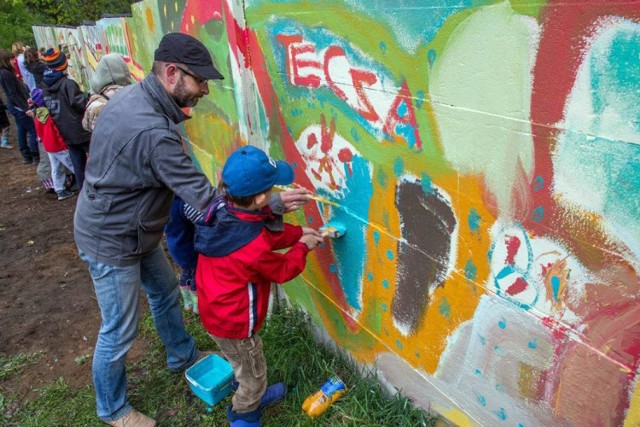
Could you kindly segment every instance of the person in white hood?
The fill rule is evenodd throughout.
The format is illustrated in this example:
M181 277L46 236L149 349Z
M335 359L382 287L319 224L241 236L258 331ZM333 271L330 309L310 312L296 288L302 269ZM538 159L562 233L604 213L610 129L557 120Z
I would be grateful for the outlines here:
M100 60L96 70L90 81L90 85L92 94L88 102L82 123L83 127L88 131L92 132L97 119L103 108L111 97L119 90L123 87L132 83L131 78L131 74L125 61L121 55L117 53L113 53L103 56Z

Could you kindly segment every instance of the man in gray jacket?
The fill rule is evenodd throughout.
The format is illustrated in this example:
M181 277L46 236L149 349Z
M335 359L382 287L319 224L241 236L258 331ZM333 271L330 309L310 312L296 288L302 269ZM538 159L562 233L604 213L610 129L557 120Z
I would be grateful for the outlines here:
M125 366L126 355L136 337L138 328L140 286L147 295L155 326L167 351L167 363L170 370L180 372L194 363L200 355L193 338L185 331L178 297L179 293L175 274L160 244L174 193L194 208L204 211L217 194L205 176L197 170L183 148L177 124L189 118L180 108L195 106L200 98L208 94L208 80L224 78L213 65L211 57L205 46L193 37L178 33L171 33L164 36L155 52L152 72L141 83L123 88L108 102L95 126L91 141L92 152L87 165L85 182L77 204L75 216L75 238L81 258L88 262L102 316L102 320L93 360L93 377L96 393L98 416L106 423L115 426L155 426L155 421L133 409L127 400ZM277 214L292 210L306 201L306 191L290 191L282 195L279 206L272 206Z

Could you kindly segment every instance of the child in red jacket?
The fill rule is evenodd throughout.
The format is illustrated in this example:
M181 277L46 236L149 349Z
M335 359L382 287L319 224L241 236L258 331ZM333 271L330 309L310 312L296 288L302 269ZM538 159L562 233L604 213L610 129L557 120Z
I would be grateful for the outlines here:
M72 191L65 189L66 174L65 167L72 172L74 171L67 145L63 139L57 127L50 116L49 111L45 106L41 89L37 88L31 92L31 98L36 108L34 114L34 120L36 132L42 143L44 148L48 155L51 165L51 175L54 187L57 194L58 200L64 200L75 195Z
M323 241L320 233L312 229L283 223L282 217L274 215L268 206L273 185L287 185L293 182L294 174L290 165L282 161L275 161L258 148L246 146L237 150L229 157L223 169L220 187L226 195L217 199L206 214L205 220L196 224L195 247L200 254L197 264L196 279L201 322L233 367L238 388L226 413L231 426L260 426L261 407L284 398L287 388L282 382L267 387L267 369L259 331L267 314L271 282L282 283L292 280L304 270L307 253ZM286 253L275 252L290 247Z

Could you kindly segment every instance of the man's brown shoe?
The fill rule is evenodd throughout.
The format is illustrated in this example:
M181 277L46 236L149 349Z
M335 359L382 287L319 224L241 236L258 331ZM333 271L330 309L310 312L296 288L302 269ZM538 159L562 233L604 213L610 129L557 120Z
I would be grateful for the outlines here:
M149 417L135 410L132 410L122 417L114 421L107 422L108 425L116 427L156 427L156 421Z

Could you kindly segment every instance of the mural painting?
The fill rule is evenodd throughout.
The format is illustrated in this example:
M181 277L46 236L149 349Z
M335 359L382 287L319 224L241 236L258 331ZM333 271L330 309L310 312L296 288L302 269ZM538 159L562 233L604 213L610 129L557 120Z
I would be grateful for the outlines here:
M147 0L133 5L133 18L106 18L95 24L103 51L125 54L141 79L151 66L153 51L163 33L179 30L201 39L226 80L209 83L210 94L193 110L183 129L189 151L201 169L215 182L221 164L234 148L251 142L294 164L297 182L334 203L310 203L294 217L301 224L317 227L334 220L347 225L345 237L328 241L311 255L303 277L283 286L290 301L303 307L331 340L362 363L376 368L385 383L457 424L523 426L640 425L640 395L637 378L640 355L640 198L640 4L632 2L440 0L435 6L409 0L392 9L379 0L309 2L252 0L183 1ZM39 44L47 41L47 28L33 27Z

